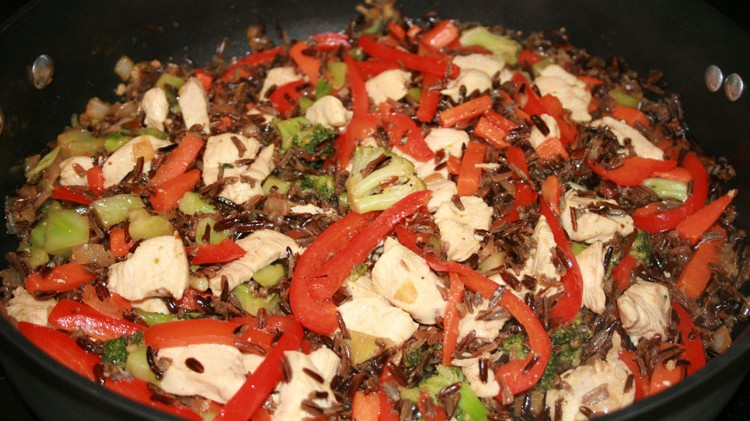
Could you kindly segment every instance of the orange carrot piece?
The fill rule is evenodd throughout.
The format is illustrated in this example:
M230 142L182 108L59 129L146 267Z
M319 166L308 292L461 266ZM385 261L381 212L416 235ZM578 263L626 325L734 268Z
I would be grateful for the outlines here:
M492 99L487 95L474 99L442 112L439 116L439 120L442 127L452 127L461 122L463 122L479 116L488 110L492 107Z
M650 122L647 116L642 112L636 109L628 107L623 106L618 104L614 108L612 112L612 117L624 121L631 126L636 128L639 126L648 127Z
M431 47L439 49L450 44L459 37L459 29L455 24L448 20L444 20L439 24L425 34L423 36L422 41Z
M127 255L135 243L131 240L126 242L126 233L125 229L121 227L117 227L110 232L110 250L114 257L123 257Z
M149 182L150 187L156 187L171 180L184 173L193 163L204 146L204 142L202 138L193 134L187 134L182 139L178 145L167 157L161 164L152 178Z
M307 75L313 85L316 83L319 77L321 65L321 60L314 56L308 56L303 52L310 47L305 43L300 41L294 44L289 51L289 55L295 63L305 75Z
M459 331L459 321L460 317L458 313L458 306L463 299L464 286L457 273L450 273L450 288L443 322L444 326L443 349L442 364L446 365L450 365L452 360L452 355L456 348Z
M724 238L717 238L700 243L685 267L676 285L678 289L683 290L688 297L695 300L703 293L709 282L713 271L709 265L716 264L718 257L718 247L724 242ZM718 230L724 231L720 227Z
M169 182L163 183L155 188L154 193L149 195L150 201L153 209L159 212L165 212L177 208L179 201L187 191L191 191L193 187L199 183L200 179L200 170L194 169L178 176L174 178Z
M483 143L469 141L462 160L457 181L457 188L459 196L470 196L480 189L482 169L475 165L484 162L484 158L488 147Z
M380 399L378 393L366 393L362 391L357 391L354 396L352 402L352 418L357 421L377 421L380 408Z
M713 226L737 194L737 190L733 189L723 196L708 204L683 220L676 226L676 230L680 237L689 241L693 244L697 243L708 229Z
M474 129L474 135L486 140L494 146L500 149L502 149L510 145L505 139L508 133L506 131L492 123L489 119L484 116L479 119L479 120Z

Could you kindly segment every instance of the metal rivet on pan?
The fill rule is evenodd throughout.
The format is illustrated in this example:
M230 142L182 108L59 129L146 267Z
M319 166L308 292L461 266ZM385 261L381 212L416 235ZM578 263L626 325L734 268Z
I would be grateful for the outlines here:
M741 96L743 92L744 88L744 83L741 77L737 73L733 73L728 75L725 81L724 87L725 93L727 97L730 101L737 101Z
M705 74L705 81L706 85L710 92L717 92L721 87L723 80L723 74L721 70L717 65L711 65L706 68Z
M54 63L50 56L42 53L34 62L31 69L31 74L32 82L35 88L40 90L45 88L53 81Z

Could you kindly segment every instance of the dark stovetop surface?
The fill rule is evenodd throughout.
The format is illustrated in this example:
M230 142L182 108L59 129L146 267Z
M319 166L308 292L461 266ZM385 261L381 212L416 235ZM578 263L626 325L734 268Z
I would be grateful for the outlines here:
M11 419L15 421L38 421L38 419L20 396L6 375L1 365L0 367L0 408L4 408L0 412L0 419ZM750 376L747 376L716 421L740 421L747 420L750 416ZM750 32L750 14L737 13L743 4L742 0L704 0L726 15L745 30ZM5 0L0 3L0 23L29 1L27 0Z

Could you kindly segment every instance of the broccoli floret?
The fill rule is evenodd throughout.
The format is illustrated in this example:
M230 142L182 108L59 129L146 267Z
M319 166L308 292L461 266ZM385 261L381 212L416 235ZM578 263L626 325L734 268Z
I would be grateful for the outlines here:
M565 370L575 367L581 364L581 355L582 349L588 339L592 336L592 332L583 322L579 316L567 326L557 331L550 336L552 344L552 354L542 377L535 387L536 390L543 392L549 389L552 385L556 375L561 368Z
M421 381L416 394L418 396L419 391L425 389L430 396L435 400L439 392L446 387L456 383L461 383L460 396L457 411L452 417L456 419L485 420L489 412L482 402L471 389L468 384L467 380L459 368L441 365L437 365L435 374ZM407 393L401 397L409 398L410 393Z
M346 182L349 206L356 212L361 213L386 209L409 194L426 188L425 183L416 175L414 165L408 160L379 147L363 147L356 147L352 161L352 171Z
M321 147L321 144L325 143L336 136L334 130L312 122L304 117L296 117L291 119L275 122L276 127L282 138L282 143L281 147L283 152L291 148L302 148L309 155L317 155L324 157L330 154L332 150L332 142L328 142L328 144Z
M510 355L511 359L522 359L526 357L529 353L529 349L524 343L526 336L520 333L506 338L501 346L501 349Z
M329 175L306 175L299 183L301 189L306 190L313 190L318 192L326 200L330 199L335 191L335 187L333 177Z
M646 265L648 265L651 257L651 251L649 241L648 233L639 230L636 235L631 247L629 254Z
M124 368L128 355L127 347L129 343L124 335L119 338L107 341L102 344L102 350L101 359L103 362L112 364Z

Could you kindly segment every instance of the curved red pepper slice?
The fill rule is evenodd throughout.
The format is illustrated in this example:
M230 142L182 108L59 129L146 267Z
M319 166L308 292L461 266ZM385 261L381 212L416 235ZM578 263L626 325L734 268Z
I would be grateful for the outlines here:
M98 356L85 351L77 345L76 341L64 333L47 327L25 322L18 322L18 330L31 342L37 347L54 359L69 369L91 381L96 381L94 374L94 368L100 361Z
M237 259L245 255L246 251L236 243L230 239L224 239L218 244L199 245L195 256L192 260L192 264L200 265L207 264L226 263Z
M294 109L294 106L305 93L305 86L309 85L306 81L299 80L280 86L269 96L269 100L277 111L283 116L289 116Z
M115 339L123 335L130 335L146 330L143 326L138 325L122 318L118 319L102 313L83 303L72 300L61 300L56 305L51 312L48 318L48 322L59 329L67 331L81 330L89 336L102 340L108 340Z
M37 273L32 273L27 277L25 286L29 293L35 295L39 293L60 292L70 291L79 287L84 284L91 282L96 278L96 275L88 270L84 265L76 263L68 263L54 268L44 277Z
M437 75L427 73L423 73L423 78L419 106L416 114L418 121L427 123L432 121L434 118L439 105L440 95L440 86L438 82L440 81L441 77Z
M586 163L593 171L602 177L619 185L629 187L638 185L651 176L656 172L665 171L669 171L677 167L677 162L674 160L660 160L633 156L623 159L621 166L613 169L606 169L601 165L595 165L588 161Z
M369 99L366 88L364 76L362 74L355 59L349 55L346 55L344 59L346 66L348 79L352 97L353 109L354 118L368 114L369 110Z
M335 32L326 32L312 35L315 45L312 47L319 50L329 50L341 47L348 48L350 47L349 37L347 34Z
M413 120L404 114L396 113L379 113L377 115L385 126L387 133L391 140L391 145L394 146L415 159L423 162L434 158L435 154L429 147L425 141L419 128ZM406 142L401 141L406 138Z
M357 62L357 66L364 77L369 79L385 71L390 70L397 69L400 67L397 63L385 61L377 60L364 60L366 61Z
M54 185L52 189L52 198L59 200L76 203L84 205L89 205L92 201L85 193L81 192L75 191L66 186Z
M436 75L441 77L447 74L451 78L457 78L460 71L459 67L451 64L445 60L421 56L403 51L397 49L378 42L374 36L365 34L360 37L359 41L359 45L365 53L373 57L386 61L396 62L408 69Z
M632 215L636 227L642 230L650 233L664 231L674 228L683 220L688 216L694 213L704 205L708 196L708 175L703 165L697 156L693 152L688 152L685 156L683 160L682 166L690 172L693 180L693 185L692 192L683 205L677 208L663 211L659 209L659 202L655 202L635 210Z
M316 84L320 74L321 60L313 55L306 55L305 52L309 47L306 43L299 41L292 46L289 51L289 56L306 76L307 76L312 84Z
M682 357L690 363L686 369L687 375L693 374L706 364L706 359L703 342L701 336L695 331L696 327L689 314L685 308L676 302L672 300L672 307L677 313L679 318L678 329L680 331L681 341L686 350Z
M99 196L105 190L104 183L105 181L102 167L91 167L86 173L87 183L90 189L95 195Z
M238 77L243 78L247 77L251 74L244 68L247 66L254 66L271 63L277 56L283 52L283 47L277 47L267 50L249 55L237 61L229 67L222 77L222 80L229 81Z
M622 362L626 364L632 373L634 380L635 396L634 400L638 401L649 395L649 379L647 375L642 375L640 372L640 367L636 361L636 357L634 353L623 348L619 352L619 357Z
M136 378L131 378L127 380L117 381L106 381L105 387L113 392L145 405L176 416L183 419L194 420L198 421L203 419L199 415L186 406L176 400L171 404L152 399L153 393L149 388L147 382Z

